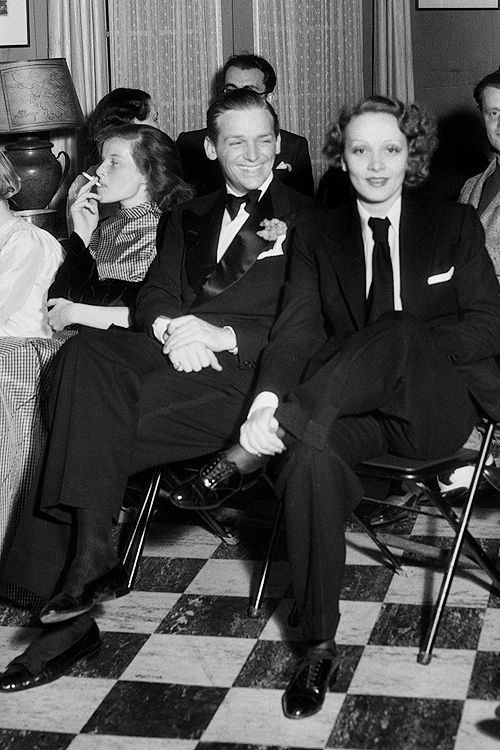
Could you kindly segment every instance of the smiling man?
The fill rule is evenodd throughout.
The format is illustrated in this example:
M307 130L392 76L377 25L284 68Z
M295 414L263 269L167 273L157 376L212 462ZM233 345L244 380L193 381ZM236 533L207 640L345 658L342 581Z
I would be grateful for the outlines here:
M100 648L99 630L88 612L95 603L127 593L125 571L118 562L112 541L112 519L118 517L128 476L152 466L215 452L235 437L254 384L257 364L278 312L294 227L315 210L310 200L287 188L273 176L273 166L280 143L278 119L269 103L253 91L239 90L224 96L208 109L206 148L209 159L219 160L226 186L213 194L186 202L172 211L159 252L137 301L136 319L140 333L119 329L100 331L84 329L62 348L56 363L51 392L51 429L38 485L30 496L35 508L27 509L11 552L0 574L1 591L19 603L48 601L39 615L44 627L39 638L0 675L0 691L8 692L31 688L58 678L72 664ZM262 228L273 219L287 231L270 240Z
M276 74L272 66L265 58L252 54L239 54L229 58L223 68L221 76L223 94L241 88L253 91L273 105ZM185 178L195 187L198 195L206 194L220 187L224 181L218 162L205 159L204 144L206 129L179 133L177 143L181 156ZM275 173L285 185L293 188L306 195L312 196L314 191L312 170L307 140L303 137L285 130L281 130L281 151L276 156L274 162Z

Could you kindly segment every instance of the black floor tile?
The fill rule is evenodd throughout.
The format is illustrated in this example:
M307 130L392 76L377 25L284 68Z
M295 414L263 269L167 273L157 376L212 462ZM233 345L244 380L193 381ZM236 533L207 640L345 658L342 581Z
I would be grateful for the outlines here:
M104 700L83 729L82 733L114 734L122 736L165 737L187 739L199 739L227 693L227 689L219 688L121 681L115 684Z
M459 725L462 708L462 701L431 700L357 695L347 695L327 744L330 748L355 748L359 750L379 748L388 750L453 750L456 733Z
M101 634L103 645L97 657L78 662L67 674L74 676L97 677L101 678L118 679L148 639L150 634L105 632Z
M16 729L0 729L0 746L1 750L66 750L73 739L75 735L69 734L24 730Z
M158 627L156 632L175 634L206 635L224 637L258 638L279 601L275 599L267 599L263 600L259 616L255 618L248 617L248 601L246 597L240 597L192 594L181 596Z
M434 608L417 605L399 604L384 604L370 636L369 643L375 645L413 647L421 646L430 626ZM445 610L438 632L435 647L444 648L476 649L478 644L484 617L484 610L464 607L450 607Z
M500 653L496 652L485 652L479 651L476 655L473 671L469 687L468 697L484 700L500 700Z
M347 565L340 597L341 599L363 601L383 601L385 595L392 579L393 573L390 569L383 566L351 565Z
M206 559L182 558L143 557L140 563L138 574L134 586L134 590L145 591L167 591L173 593L182 593L206 563Z

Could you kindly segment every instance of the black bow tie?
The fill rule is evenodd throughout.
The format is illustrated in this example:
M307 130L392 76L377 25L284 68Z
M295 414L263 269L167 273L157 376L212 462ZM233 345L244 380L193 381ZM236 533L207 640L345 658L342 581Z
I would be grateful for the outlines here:
M239 196L229 193L226 194L226 208L232 221L236 217L240 209L241 205L245 206L247 212L250 213L253 207L255 206L259 199L261 190L256 189L252 189L246 195Z

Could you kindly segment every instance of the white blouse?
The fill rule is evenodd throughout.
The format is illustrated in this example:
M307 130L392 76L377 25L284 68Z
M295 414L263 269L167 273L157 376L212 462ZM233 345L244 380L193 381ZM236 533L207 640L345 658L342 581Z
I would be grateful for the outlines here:
M46 306L47 292L64 257L64 250L58 241L46 231L21 218L12 218L0 226L0 336L33 337L51 338L54 332L48 323Z

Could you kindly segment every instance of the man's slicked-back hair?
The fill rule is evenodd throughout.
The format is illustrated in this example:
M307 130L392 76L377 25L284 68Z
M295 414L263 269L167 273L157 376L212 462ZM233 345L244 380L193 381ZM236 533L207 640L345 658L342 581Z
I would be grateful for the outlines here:
M278 117L273 107L265 98L253 91L248 89L243 88L231 91L220 96L209 108L207 112L207 135L215 146L219 134L218 129L218 120L225 112L237 110L243 110L260 109L268 111L272 118L274 132L277 138L280 131Z
M276 85L276 74L274 69L270 63L264 58L255 54L246 53L231 56L226 62L222 70L221 78L223 87L227 71L231 67L235 67L241 70L259 69L263 74L265 93L271 93L274 89Z
M479 108L482 109L482 104L483 94L485 89L490 86L495 88L500 89L500 67L497 70L487 75L478 82L475 87L473 93L474 98L477 103Z

